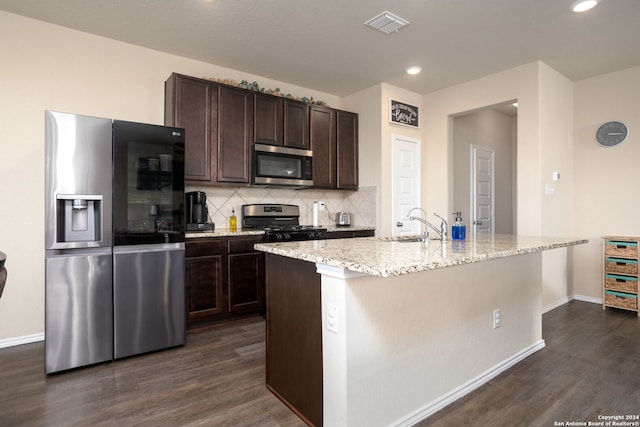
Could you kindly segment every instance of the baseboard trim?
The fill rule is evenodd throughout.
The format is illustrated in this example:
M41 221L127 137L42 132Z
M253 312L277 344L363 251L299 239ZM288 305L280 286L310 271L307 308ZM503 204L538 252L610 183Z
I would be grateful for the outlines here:
M542 313L543 314L544 314L558 307L568 303L573 298L569 297L565 297L549 306L543 308Z
M0 340L0 348L4 348L26 344L42 341L44 340L44 333L36 334L18 337Z
M580 301L592 303L597 304L601 304L603 303L602 298L597 298L581 295L573 295L573 299Z
M508 369L526 358L532 354L544 348L545 344L545 340L540 340L486 371L477 377L426 405L394 423L392 425L400 427L411 427L417 423L478 388Z

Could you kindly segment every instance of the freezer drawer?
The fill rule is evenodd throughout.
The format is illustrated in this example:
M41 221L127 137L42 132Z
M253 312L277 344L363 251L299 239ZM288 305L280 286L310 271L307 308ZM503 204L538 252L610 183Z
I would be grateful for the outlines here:
M110 250L97 253L50 254L47 250L45 265L46 282L45 297L45 370L47 374L68 369L110 360L113 358L113 316L112 293L112 255Z
M158 245L116 246L114 252L114 357L119 358L185 344L185 302L184 243Z

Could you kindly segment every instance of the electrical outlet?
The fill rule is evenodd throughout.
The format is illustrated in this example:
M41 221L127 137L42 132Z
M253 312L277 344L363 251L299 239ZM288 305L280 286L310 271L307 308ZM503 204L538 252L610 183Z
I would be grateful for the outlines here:
M338 311L336 306L332 304L327 304L327 329L337 334L339 333L339 326Z
M493 328L495 329L500 328L501 324L501 316L500 309L494 309L493 314Z
M325 206L324 202L320 201L319 204L319 210L322 211L326 210L326 206Z

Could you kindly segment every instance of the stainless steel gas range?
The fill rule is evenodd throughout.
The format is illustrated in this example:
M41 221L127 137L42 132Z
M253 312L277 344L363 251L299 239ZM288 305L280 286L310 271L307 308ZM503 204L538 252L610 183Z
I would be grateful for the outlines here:
M242 227L250 229L261 229L265 231L264 242L274 242L315 240L326 239L327 228L316 227L299 224L300 211L298 205L282 204L250 204L242 206Z

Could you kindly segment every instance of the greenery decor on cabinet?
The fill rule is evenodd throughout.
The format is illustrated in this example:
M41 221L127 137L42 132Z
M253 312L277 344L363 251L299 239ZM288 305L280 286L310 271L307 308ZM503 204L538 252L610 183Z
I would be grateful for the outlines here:
M607 236L603 238L604 242L603 255L603 310L610 307L634 311L640 316L640 312L638 308L638 283L639 273L638 266L639 256L638 247L640 242L640 238L633 237Z
M269 89L261 87L256 81L250 82L243 80L239 83L235 80L231 79L224 79L207 77L204 79L213 82L236 87L257 92L294 100L313 105L328 106L325 101L316 100L312 97L297 97L289 93L285 94L279 88Z

